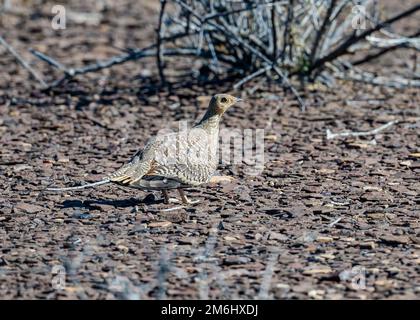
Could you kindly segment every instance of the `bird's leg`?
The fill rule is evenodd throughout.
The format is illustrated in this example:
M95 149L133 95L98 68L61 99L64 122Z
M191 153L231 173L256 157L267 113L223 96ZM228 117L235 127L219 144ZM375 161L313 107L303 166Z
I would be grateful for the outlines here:
M167 190L162 190L163 197L164 199L164 203L167 204L172 203L170 202L174 203L178 203L179 201L178 199L172 198L169 197L168 192Z
M186 204L195 204L199 202L199 200L192 200L188 199L183 190L182 189L178 189L178 191L181 197L183 203Z
M169 203L169 196L167 191L166 190L162 190L162 194L164 199L164 203L167 204Z

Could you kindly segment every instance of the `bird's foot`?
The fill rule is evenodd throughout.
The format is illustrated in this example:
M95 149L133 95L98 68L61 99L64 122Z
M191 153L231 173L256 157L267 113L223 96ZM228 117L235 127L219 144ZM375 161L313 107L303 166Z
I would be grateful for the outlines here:
M176 204L180 203L180 200L175 198L167 198L169 199L164 199L165 204L167 204L176 203Z
M167 191L166 190L162 190L163 198L165 204L175 203L179 203L180 201L178 199L174 198L170 198Z
M200 200L191 200L187 198L181 202L185 203L183 204L196 204L200 202Z
M196 204L200 202L199 200L191 200L187 198L189 197L187 197L182 189L178 189L179 193L181 197L182 203L187 204Z

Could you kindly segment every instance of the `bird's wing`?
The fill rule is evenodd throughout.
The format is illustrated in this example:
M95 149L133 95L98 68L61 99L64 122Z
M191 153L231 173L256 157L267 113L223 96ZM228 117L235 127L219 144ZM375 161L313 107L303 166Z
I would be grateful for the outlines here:
M142 187L142 181L153 177L154 182L169 180L172 184L176 181L183 185L198 185L207 181L214 171L217 164L215 160L214 139L203 130L198 130L192 129L192 130L158 136L149 141L143 150L138 152L130 161L115 172L109 176L110 181L135 187Z
M140 179L146 174L152 170L154 166L154 157L156 150L159 146L159 141L155 138L151 138L148 142L144 148L144 149L137 152L128 163L124 164L121 168L116 171L108 176L110 181L122 184L131 184Z
M155 155L155 166L147 175L161 176L170 179L174 179L186 185L198 185L207 182L217 167L216 154L217 140L213 134L210 134L203 129L194 129L184 132L180 132L171 136L167 136L167 138L160 146Z

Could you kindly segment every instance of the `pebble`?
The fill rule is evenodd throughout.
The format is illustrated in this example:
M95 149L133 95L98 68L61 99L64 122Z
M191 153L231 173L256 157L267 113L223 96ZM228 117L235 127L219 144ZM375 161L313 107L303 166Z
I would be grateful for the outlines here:
M168 221L160 221L158 222L152 222L148 224L148 227L151 228L166 228L172 225L172 222Z
M42 211L46 209L42 207L41 206L32 204L26 203L21 202L14 206L15 213L16 212L23 212L29 214L34 214Z

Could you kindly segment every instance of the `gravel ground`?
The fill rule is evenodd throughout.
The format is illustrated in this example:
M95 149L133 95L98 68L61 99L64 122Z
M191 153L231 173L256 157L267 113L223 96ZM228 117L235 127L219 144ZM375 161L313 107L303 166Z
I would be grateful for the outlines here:
M95 182L122 164L153 135L163 128L176 128L179 120L193 122L205 109L209 95L229 91L229 86L191 86L170 94L153 91L154 60L133 62L82 77L48 93L38 91L25 70L0 48L0 186L0 298L57 299L173 298L178 299L205 298L344 299L418 299L420 295L420 196L419 91L414 89L396 90L342 82L334 88L305 93L309 108L303 113L291 96L271 85L238 93L245 101L229 110L222 123L222 129L264 129L264 171L256 176L247 174L250 166L221 164L218 174L225 178L205 186L188 190L188 194L201 203L187 207L163 204L159 195L110 185L76 192L50 193L41 192L49 184L68 186L82 181ZM151 41L158 2L142 0L139 6L124 1L103 12L100 23L69 21L67 30L55 31L49 27L50 2L36 1L29 20L27 10L6 14L1 22L7 40L51 80L60 74L26 53L29 47L47 52L69 66L81 65L118 54L118 47L140 47ZM326 129L335 132L371 130L395 119L398 123L373 136L326 140ZM74 1L71 11L93 10L91 6ZM383 68L392 58L387 57L370 67ZM392 59L407 62L408 57L395 55Z

